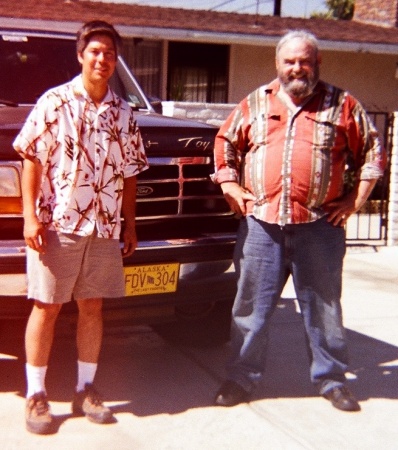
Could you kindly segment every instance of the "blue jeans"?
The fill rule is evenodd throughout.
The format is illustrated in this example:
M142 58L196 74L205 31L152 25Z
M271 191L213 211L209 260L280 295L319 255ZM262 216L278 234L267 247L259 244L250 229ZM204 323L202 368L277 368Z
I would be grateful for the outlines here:
M345 234L343 229L332 225L323 219L306 224L288 225L282 228L278 225L265 223L250 216L241 220L235 250L234 260L238 278L238 287L232 314L231 345L231 356L227 366L228 378L238 383L249 392L257 385L264 373L269 322L288 278L291 274L304 323L311 362L311 381L318 387L320 395L333 388L344 384L348 361L345 331L342 322L341 298L343 261L345 253Z

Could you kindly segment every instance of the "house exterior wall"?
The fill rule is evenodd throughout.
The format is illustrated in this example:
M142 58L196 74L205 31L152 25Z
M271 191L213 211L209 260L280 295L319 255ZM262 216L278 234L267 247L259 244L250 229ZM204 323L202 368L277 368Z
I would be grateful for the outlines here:
M345 52L326 50L322 50L321 76L324 80L348 90L353 95L358 98L367 110L372 111L390 112L398 111L398 81L395 77L397 66L397 56L393 54L379 54L360 52ZM275 47L233 44L230 49L230 56L228 74L228 103L237 103L257 87L270 81L276 77L275 60ZM161 99L166 99L168 47L167 41L163 41L163 54L161 67L160 82L162 89Z
M397 59L396 55L387 55L356 53L342 53L322 52L323 58L323 62L321 68L321 75L323 79L347 90L358 99L368 111L374 111L389 112L398 111L398 97L397 93L398 85L398 81L395 77Z
M353 95L358 98L367 110L389 112L398 111L398 81L395 77L397 59L396 55L384 55L365 53L326 51L322 51L321 76L324 80L347 90ZM241 45L232 45L231 52L229 82L229 103L237 103L257 87L270 81L276 76L275 65L275 49L268 47L260 47Z
M262 47L243 45L232 45L230 52L229 81L229 88L228 99L229 103L237 103L255 89L259 86L268 82L275 78L275 49L270 47Z

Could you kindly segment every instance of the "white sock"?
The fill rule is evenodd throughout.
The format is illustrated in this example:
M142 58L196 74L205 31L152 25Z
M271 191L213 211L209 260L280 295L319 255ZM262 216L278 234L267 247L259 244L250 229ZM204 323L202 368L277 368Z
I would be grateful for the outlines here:
M26 372L27 384L27 398L29 398L36 393L41 392L46 392L45 385L45 379L47 368L47 366L40 366L42 367L33 366L26 362L25 368Z
M97 363L93 363L83 362L78 360L78 380L76 388L77 393L78 392L83 391L85 388L85 384L87 383L92 384L96 373L97 367Z

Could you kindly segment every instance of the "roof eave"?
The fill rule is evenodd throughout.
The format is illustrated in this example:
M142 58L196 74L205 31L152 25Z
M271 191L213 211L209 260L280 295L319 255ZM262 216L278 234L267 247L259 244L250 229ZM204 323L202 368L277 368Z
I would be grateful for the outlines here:
M116 27L122 36L162 40L225 44L234 44L275 47L281 36L270 36L259 34L221 33L216 32L169 28L135 26L117 25ZM323 40L319 39L320 50L341 51L359 53L394 54L398 54L398 44L392 44L329 40ZM82 24L78 22L25 19L2 17L1 22L3 27L8 28L29 29L33 28L37 30L60 32L75 33Z

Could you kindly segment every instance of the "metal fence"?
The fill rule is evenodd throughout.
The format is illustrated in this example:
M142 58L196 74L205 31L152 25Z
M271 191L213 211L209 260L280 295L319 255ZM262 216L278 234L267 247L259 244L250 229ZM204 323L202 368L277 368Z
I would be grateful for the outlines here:
M386 149L388 158L386 171L382 179L379 180L371 195L361 210L354 215L350 217L346 227L346 238L348 243L356 243L360 242L380 244L385 245L387 242L387 236L389 188L391 165L393 126L394 115L389 113L381 112L368 112L379 132L382 138L382 143Z

